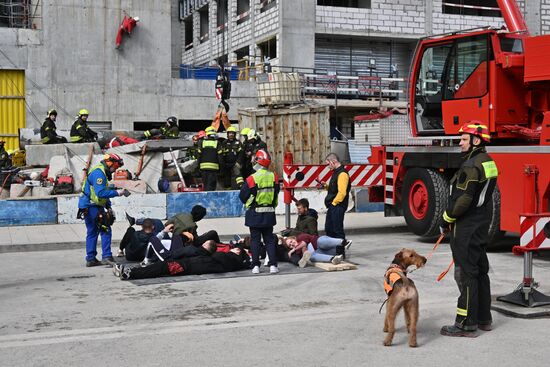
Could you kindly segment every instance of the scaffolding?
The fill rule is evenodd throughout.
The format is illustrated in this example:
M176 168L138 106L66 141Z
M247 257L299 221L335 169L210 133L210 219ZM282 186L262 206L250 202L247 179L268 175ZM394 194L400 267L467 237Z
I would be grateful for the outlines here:
M37 28L37 24L36 20L40 17L38 15L40 4L40 0L0 0L0 27L16 28L33 29Z

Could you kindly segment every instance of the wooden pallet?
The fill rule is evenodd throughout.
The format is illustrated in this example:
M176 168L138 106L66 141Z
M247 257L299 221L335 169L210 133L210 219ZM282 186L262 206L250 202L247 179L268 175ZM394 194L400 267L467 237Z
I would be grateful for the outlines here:
M315 262L313 263L315 267L317 267L326 271L338 271L351 270L355 270L357 269L357 265L347 262L343 262L337 265L330 263Z

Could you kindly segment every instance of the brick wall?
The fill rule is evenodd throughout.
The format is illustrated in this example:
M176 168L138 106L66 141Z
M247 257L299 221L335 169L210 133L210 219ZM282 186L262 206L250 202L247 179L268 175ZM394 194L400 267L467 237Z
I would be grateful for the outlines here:
M340 7L322 6L316 6L317 33L355 34L365 36L390 35L401 38L417 38L424 34L425 24L425 7L424 0L400 0L398 5L382 0L372 0L371 5L371 9L364 9Z

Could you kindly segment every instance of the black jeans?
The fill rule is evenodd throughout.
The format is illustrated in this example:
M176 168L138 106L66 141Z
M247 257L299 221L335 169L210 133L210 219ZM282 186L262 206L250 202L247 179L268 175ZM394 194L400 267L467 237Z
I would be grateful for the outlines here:
M206 241L211 240L216 241L214 242L219 243L221 242L218 233L214 230L210 230L210 231L204 233L204 234L200 235L194 240L192 244L195 246L200 246L206 242Z
M254 227L250 227L251 244L252 260L252 266L260 266L260 255L262 244L262 237L264 242L269 259L269 266L277 266L277 262L276 243L275 237L273 233L273 227L259 228Z
M326 235L330 237L337 238L345 239L344 226L344 217L346 208L341 205L334 206L331 204L328 208L326 216L325 229Z
M201 170L201 176L203 184L204 191L214 191L216 190L217 182L218 171L212 170Z
M120 250L125 250L125 258L129 261L141 261L144 259L147 247L147 243L144 244L140 242L136 235L136 231L133 227L129 227L123 237L121 241L119 246Z

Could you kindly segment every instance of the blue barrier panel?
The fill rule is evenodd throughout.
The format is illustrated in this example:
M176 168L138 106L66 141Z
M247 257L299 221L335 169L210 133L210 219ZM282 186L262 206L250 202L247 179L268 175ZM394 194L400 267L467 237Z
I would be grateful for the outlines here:
M0 226L26 225L41 224L57 224L57 200L55 199L29 200L0 200Z
M369 202L369 198L368 189L356 189L355 194L355 212L371 212L384 211L384 203L380 202Z
M201 205L207 209L207 213L206 218L225 217L238 217L243 216L245 212L243 204L239 201L239 191L222 191L220 192L197 192L171 193L167 194L167 218L182 212L190 212L194 205Z

